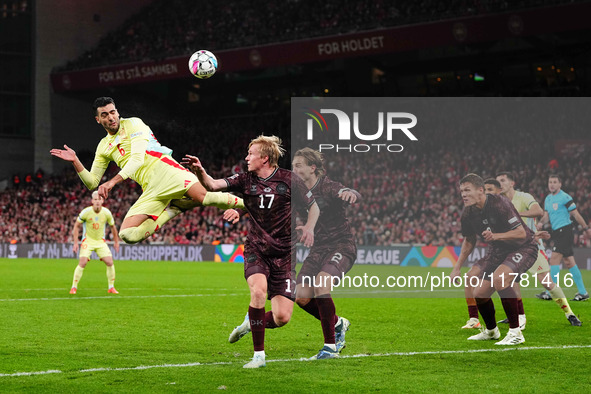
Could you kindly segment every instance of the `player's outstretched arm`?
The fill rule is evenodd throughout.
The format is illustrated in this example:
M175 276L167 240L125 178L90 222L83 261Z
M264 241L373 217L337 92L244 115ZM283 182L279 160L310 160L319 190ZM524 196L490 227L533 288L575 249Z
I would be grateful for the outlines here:
M211 191L215 192L219 191L223 191L227 189L227 182L223 179L215 179L209 175L203 167L199 159L195 156L187 155L181 160L181 164L187 168L197 176L200 182L205 188L207 191Z
M90 171L87 170L78 158L75 151L64 144L64 149L55 149L50 150L50 154L61 159L72 163L78 175L88 189L91 190L95 189L99 184L102 177L110 161L104 159L103 157L97 154L94 160Z
M59 149L55 148L50 150L50 154L53 156L72 163L77 172L82 172L85 168L78 158L75 151L64 144L64 149Z
M450 277L453 279L460 276L460 272L461 268L473 251L476 245L476 237L477 236L474 235L465 237L463 242L461 248L460 254L456 264L450 273Z

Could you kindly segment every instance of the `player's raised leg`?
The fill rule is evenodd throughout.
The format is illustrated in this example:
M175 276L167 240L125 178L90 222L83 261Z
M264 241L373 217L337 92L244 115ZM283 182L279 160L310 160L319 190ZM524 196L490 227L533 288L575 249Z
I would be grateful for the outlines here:
M160 161L156 163L152 176L155 180L150 190L144 192L129 211L121 227L119 235L126 243L133 244L141 241L152 235L172 219L182 213L197 206L214 206L223 209L244 207L242 199L228 193L216 192L207 192L199 182L194 174L180 166L177 162L169 158L167 162Z

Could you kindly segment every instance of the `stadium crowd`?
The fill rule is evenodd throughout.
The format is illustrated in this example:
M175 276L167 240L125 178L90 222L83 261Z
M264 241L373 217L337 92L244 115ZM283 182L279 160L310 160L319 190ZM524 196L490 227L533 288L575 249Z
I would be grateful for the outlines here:
M200 48L215 50L252 46L294 40L372 30L386 27L492 13L573 2L573 0L526 0L511 2L503 0L420 0L375 1L359 0L327 0L320 2L309 0L290 0L282 2L272 2L261 0L254 0L247 2L232 0L221 5L216 2L184 0L156 0L124 23L123 27L108 34L95 47L56 71L74 70L113 64L159 60L191 53Z
M513 171L517 179L516 188L531 193L542 205L547 192L547 176L551 173L561 174L563 181L563 190L571 194L584 218L591 221L591 146L577 143L574 150L558 156L554 145L550 143L552 130L515 133L511 130L494 130L492 124L475 136L446 126L431 135L423 136L417 145L409 146L403 153L382 155L342 154L324 156L329 177L360 191L363 201L347 209L359 245L425 244L434 245L460 245L462 240L459 221L463 206L458 190L458 180L469 171L486 177L494 177L498 171ZM65 172L11 187L0 193L0 243L15 240L20 243L69 242L75 218L84 207L90 205L90 193L82 184L72 168L68 167ZM282 116L272 114L235 118L156 118L140 111L138 115L152 128L161 143L174 149L174 156L178 161L187 153L198 155L214 178L226 176L245 170L244 158L249 140L262 131L280 135L289 148L289 125L281 121ZM247 228L247 216L235 225L223 223L219 209L209 207L196 209L180 216L147 241L180 244L239 243L244 241ZM112 212L119 226L125 213L141 192L138 185L129 180L115 187L105 204ZM575 228L576 246L591 246L590 240L583 237L579 229ZM79 153L88 168L94 153ZM574 133L563 138L579 141L584 136ZM117 169L113 164L106 174L106 179L114 175ZM287 156L280 165L289 168L291 159ZM525 127L525 123L514 122L516 128ZM194 132L200 138L186 138ZM198 130L210 130L205 135Z

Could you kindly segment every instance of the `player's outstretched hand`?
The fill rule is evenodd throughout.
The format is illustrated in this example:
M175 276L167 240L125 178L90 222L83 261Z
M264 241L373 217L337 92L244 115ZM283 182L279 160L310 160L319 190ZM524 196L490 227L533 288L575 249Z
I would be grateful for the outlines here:
M301 236L299 241L304 244L304 246L308 247L308 248L313 246L314 242L314 234L313 230L312 230L306 226L298 226L297 225L296 230Z
M198 171L204 171L203 167L198 157L190 155L184 155L186 156L181 159L181 164L187 168L191 171L195 173Z
M63 160L71 162L74 162L76 158L76 152L70 148L66 145L64 145L64 149L57 149L55 148L50 150L50 154Z
M339 193L339 198L340 198L344 201L349 203L350 204L354 204L357 200L357 195L354 193L348 190L344 190Z
M79 247L78 242L74 242L73 245L72 249L74 254L77 254L79 249Z
M238 211L234 209L228 209L223 212L223 219L228 222L232 224L234 224L238 222L240 217L240 215Z

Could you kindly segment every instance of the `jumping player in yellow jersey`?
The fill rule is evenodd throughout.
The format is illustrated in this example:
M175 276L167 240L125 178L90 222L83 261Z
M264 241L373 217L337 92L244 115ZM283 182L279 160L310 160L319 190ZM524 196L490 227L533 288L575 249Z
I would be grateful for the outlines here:
M119 239L114 220L110 211L103 206L104 199L96 191L92 193L92 205L82 210L77 219L72 232L73 236L73 250L76 254L80 249L79 258L79 262L75 270L70 294L76 294L79 281L83 275L83 271L87 264L93 251L98 255L99 259L105 263L107 268L108 288L108 293L119 294L114 286L115 276L115 271L112 254L105 240L105 228L108 223L111 227L115 250L119 252ZM79 231L81 226L83 226L82 244L79 248Z
M149 127L139 118L121 118L111 97L99 97L94 102L95 119L108 133L98 144L91 170L87 170L77 157L75 151L64 144L64 149L53 149L49 152L54 156L72 163L83 183L91 190L97 187L99 196L106 199L114 186L129 177L142 186L143 193L131 208L124 219L119 232L121 239L130 244L139 242L149 237L171 219L183 212L200 205L217 207L223 209L244 207L243 200L228 193L215 193L207 192L195 175L183 167L171 156L172 150L162 145L157 141ZM110 161L115 161L121 170L118 174L103 184L99 184Z

